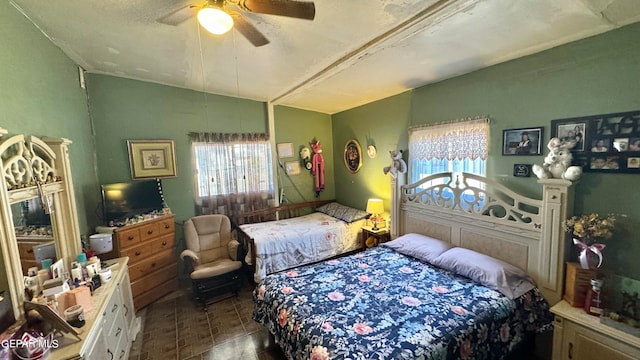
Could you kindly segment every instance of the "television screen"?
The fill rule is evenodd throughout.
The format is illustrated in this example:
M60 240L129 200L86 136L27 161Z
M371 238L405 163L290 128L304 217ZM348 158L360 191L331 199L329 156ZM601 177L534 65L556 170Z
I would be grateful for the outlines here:
M162 194L162 189L160 180L144 180L140 181L122 183L106 184L102 185L102 194L104 214L103 219L106 223L113 221L118 221L156 211L161 211L164 206L164 200Z

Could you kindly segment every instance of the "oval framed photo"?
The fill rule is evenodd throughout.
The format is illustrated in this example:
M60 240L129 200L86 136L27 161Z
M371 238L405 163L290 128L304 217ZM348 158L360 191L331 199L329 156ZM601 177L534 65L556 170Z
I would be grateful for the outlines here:
M349 172L354 173L358 172L362 164L362 150L360 145L356 139L352 139L347 141L345 145L343 160L346 167Z

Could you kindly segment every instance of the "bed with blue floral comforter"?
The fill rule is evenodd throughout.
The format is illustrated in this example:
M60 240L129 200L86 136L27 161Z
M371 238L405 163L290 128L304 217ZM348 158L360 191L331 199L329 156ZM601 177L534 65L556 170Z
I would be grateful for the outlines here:
M290 359L500 359L515 348L527 334L544 331L551 328L552 317L548 305L536 288L513 300L507 298L499 292L477 284L470 280L383 247L378 247L358 254L269 275L259 283L254 292L254 319L266 327Z

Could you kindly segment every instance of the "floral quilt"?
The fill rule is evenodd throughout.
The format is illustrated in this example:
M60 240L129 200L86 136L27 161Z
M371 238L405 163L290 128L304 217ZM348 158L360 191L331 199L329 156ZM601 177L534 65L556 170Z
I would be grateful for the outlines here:
M550 329L552 318L548 305L536 288L512 301L500 293L475 283L470 280L398 253L386 247L378 247L354 255L269 275L259 283L254 292L254 305L253 319L267 327L290 359L498 359L503 357L522 341L526 334Z

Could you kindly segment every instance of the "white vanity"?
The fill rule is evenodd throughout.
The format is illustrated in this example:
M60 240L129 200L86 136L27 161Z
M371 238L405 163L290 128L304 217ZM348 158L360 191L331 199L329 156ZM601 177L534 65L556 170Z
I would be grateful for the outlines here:
M95 291L92 297L93 309L85 313L85 325L79 329L80 341L70 334L66 334L61 340L58 348L53 350L50 354L50 359L112 359L116 360L128 359L130 347L139 329L139 324L135 314L127 265L129 258L120 258L108 261L112 270L113 276L111 281L103 285Z
M21 216L16 213L16 204L38 198L47 208L50 213L50 224L56 258L62 259L66 270L70 272L70 264L82 250L75 198L69 159L69 140L61 138L42 138L20 135L7 135L8 131L0 128L0 198L0 289L10 301L17 325L25 322L23 306L25 300L24 271L25 263L21 260L33 261L33 259L20 259L26 253L17 239L15 220ZM56 349L51 349L49 359L127 359L130 346L139 327L135 315L128 269L128 257L109 260L112 279L96 289L91 297L92 309L85 312L85 325L78 329L78 337L69 334L55 338L60 341Z

